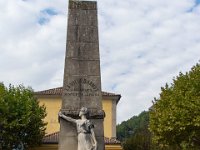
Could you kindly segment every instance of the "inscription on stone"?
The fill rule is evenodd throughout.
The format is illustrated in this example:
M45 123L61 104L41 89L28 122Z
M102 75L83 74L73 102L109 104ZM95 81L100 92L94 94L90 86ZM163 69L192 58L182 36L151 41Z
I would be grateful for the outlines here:
M64 91L63 91L65 96L99 96L99 90L93 81L83 78L79 78L75 80L74 80L68 84L64 85Z

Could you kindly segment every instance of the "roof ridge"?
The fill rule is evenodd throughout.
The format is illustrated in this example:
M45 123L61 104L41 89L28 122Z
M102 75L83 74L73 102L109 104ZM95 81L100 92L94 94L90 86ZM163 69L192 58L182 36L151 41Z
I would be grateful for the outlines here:
M37 95L61 95L62 93L63 87L58 87L56 88L52 88L45 90L33 92ZM108 92L102 91L102 95L107 96L120 96L121 98L121 95L119 94Z

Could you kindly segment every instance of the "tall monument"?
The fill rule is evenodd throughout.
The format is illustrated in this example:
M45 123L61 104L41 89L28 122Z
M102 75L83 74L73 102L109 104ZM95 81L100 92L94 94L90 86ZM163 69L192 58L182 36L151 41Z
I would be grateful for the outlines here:
M104 141L104 132L103 128L104 112L102 109L101 81L100 67L99 46L98 32L97 11L97 1L83 1L69 0L68 17L67 41L65 62L64 79L63 87L62 104L61 113L74 119L79 119L79 112L82 107L87 107L89 113L88 118L94 126L94 131L98 146L98 150L105 150ZM60 129L59 146L59 150L77 150L78 136L76 125L72 123L68 122L61 118L60 121Z

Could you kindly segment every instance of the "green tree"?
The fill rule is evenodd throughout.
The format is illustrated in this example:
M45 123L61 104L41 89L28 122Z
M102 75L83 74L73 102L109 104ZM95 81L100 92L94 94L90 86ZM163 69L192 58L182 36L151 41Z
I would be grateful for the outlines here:
M149 130L148 131L148 127L143 128L145 129L138 129L131 137L127 139L123 145L124 150L150 150L151 146L151 134Z
M128 120L123 122L119 125L117 125L117 137L123 142L123 146L124 150L150 150L151 146L152 148L151 141L151 134L148 128L149 122L149 112L147 111L142 111L138 116L134 116Z
M180 72L177 77L173 79L173 83L169 86L167 83L165 87L161 88L160 98L154 100L154 104L151 109L150 114L150 129L153 135L153 141L157 143L162 147L167 147L171 146L174 149L200 149L200 64L196 64L190 71L184 74Z
M45 129L46 123L44 123L42 119L46 116L46 111L44 106L39 106L39 104L33 94L33 90L30 88L26 88L22 85L15 87L11 85L7 88L3 83L0 83L0 149L7 149L5 150L17 149L22 146L25 150L29 147L35 146L41 143L41 141L45 133Z

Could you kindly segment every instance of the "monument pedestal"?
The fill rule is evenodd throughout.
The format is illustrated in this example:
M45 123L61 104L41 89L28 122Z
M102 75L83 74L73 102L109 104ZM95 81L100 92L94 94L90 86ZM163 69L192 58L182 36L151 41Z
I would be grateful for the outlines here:
M94 1L70 1L69 2L68 18L67 41L64 76L63 90L62 101L62 105L61 112L67 116L77 119L79 118L78 113L82 107L87 107L89 111L89 115L88 119L94 124L94 130L98 144L98 150L105 150L104 141L104 132L103 128L104 112L102 109L101 80L100 69L99 46L98 33L97 10L97 3ZM60 125L59 150L77 150L77 130L75 125L66 121L61 118Z

